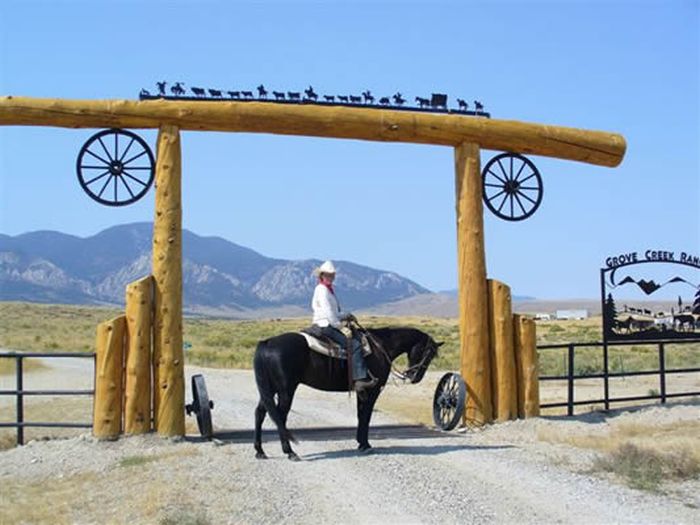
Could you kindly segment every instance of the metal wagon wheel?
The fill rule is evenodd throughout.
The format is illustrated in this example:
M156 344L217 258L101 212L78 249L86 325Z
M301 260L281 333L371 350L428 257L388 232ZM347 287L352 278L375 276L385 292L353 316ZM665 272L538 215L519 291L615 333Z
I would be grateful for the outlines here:
M526 219L534 213L540 205L543 197L543 184L539 171L531 161L522 155L511 153L503 153L495 157L488 162L482 171L483 185L483 198L486 205L494 214L503 219L511 221L518 221Z
M440 380L436 389L433 402L433 418L436 425L443 430L450 431L458 424L464 413L466 398L466 384L460 374L456 373L446 373Z
M211 414L214 404L209 398L205 384L204 378L201 374L193 375L191 380L193 399L193 403L185 406L186 412L189 416L193 412L195 413L200 434L207 439L211 439L213 434L213 430Z
M82 147L77 158L77 173L79 182L84 191L94 200L107 206L122 206L130 204L138 200L146 194L153 182L155 169L154 157L147 143L135 133L120 129L110 129L101 131L92 136Z

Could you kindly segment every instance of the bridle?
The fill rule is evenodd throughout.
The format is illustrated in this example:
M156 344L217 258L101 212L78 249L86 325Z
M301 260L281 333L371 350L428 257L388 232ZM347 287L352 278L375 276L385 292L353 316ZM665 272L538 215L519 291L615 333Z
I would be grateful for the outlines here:
M359 323L357 319L353 319L353 323L358 327L356 328L365 335L372 345L377 349L379 354L385 359L390 368L390 373L396 378L404 382L413 378L408 376L412 372L414 372L413 377L420 371L424 374L430 362L437 352L437 346L433 342L431 348L426 350L424 345L424 353L420 362L407 368L403 371L399 371L394 365L393 362L381 342Z

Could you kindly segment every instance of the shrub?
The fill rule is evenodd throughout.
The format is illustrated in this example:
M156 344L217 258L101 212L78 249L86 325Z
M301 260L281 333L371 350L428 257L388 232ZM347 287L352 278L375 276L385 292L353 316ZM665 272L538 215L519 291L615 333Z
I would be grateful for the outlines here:
M630 487L645 490L657 490L664 479L680 480L691 479L700 476L700 463L692 453L684 449L668 453L662 453L646 449L627 443L620 446L608 455L597 458L594 463L594 469L612 472L624 478Z

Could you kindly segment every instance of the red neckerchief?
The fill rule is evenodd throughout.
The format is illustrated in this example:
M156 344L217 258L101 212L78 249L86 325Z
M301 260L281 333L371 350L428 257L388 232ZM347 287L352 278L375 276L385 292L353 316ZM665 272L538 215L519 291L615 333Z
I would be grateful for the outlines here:
M335 295L332 283L327 283L320 279L319 278L320 283L327 287L331 294Z

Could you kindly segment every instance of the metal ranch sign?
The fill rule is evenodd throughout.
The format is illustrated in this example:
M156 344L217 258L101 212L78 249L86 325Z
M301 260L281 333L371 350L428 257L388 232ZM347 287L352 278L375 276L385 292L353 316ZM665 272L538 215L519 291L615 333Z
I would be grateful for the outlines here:
M606 268L612 268L632 264L647 262L677 262L681 264L686 264L700 268L700 256L692 255L686 252L678 252L655 250L647 250L641 254L637 252L632 252L615 256L609 257L605 260Z
M605 259L605 267L600 270L604 341L652 341L696 338L700 336L700 257L684 251L671 251L654 249L622 253Z

